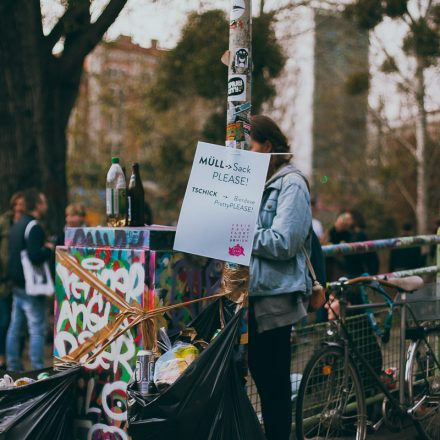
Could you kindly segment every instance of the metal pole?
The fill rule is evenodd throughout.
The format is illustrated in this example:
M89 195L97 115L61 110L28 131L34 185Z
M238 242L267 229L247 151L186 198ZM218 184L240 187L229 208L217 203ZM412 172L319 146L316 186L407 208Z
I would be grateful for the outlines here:
M407 312L405 304L401 304L400 324L400 343L399 376L399 401L402 406L405 404L405 386L406 354L406 318ZM406 299L406 293L402 293L400 298L403 303L405 303Z
M437 267L436 288L437 289L440 289L440 247L440 243L438 243L436 249L436 263ZM437 231L437 235L439 235L440 237L440 226ZM440 294L440 292L437 290L437 293Z
M250 149L250 126L251 104L251 74L252 68L251 45L251 33L252 21L251 0L231 0L230 24L229 47L228 74L228 92L227 113L226 146L246 150Z
M252 14L251 5L251 0L231 0L229 46L228 57L222 59L228 66L227 118L226 137L225 146L230 148L249 150L250 146L251 89L251 76L252 68L251 45ZM247 331L241 337L242 350L244 350L244 345L248 343L248 334ZM239 269L239 265L231 263L226 263L226 268L230 270Z

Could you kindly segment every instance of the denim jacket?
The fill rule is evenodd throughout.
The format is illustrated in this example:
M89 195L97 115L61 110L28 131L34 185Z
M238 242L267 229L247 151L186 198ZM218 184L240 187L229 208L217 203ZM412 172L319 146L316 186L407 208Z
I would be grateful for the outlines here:
M304 246L309 255L311 251L311 218L310 197L306 182L299 171L293 164L289 163L278 170L266 183L253 244L253 249L250 267L250 287L249 292L251 296L266 296L294 292L302 292L307 295L311 293L312 284L301 247Z

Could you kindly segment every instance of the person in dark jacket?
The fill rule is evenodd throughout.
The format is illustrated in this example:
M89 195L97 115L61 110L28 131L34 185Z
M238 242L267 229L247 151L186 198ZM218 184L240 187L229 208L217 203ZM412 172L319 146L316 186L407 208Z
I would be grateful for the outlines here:
M353 254L342 256L336 256L328 259L331 270L331 279L337 279L342 276L346 276L352 278L362 275L364 272L370 275L374 275L378 273L379 265L379 261L376 253L370 252L371 253ZM367 241L368 237L366 233L366 223L361 213L356 210L345 210L337 218L333 227L330 229L328 241L332 244L348 243L353 242Z
M265 116L259 115L251 118L251 148L254 152L279 154L272 155L258 219L257 227L254 238L250 268L249 303L249 337L248 354L249 368L259 393L266 436L267 440L289 440L291 431L292 411L290 373L292 325L306 316L309 297L312 283L307 269L305 251L310 255L311 245L312 222L309 192L306 181L301 173L291 162L290 149L286 138L274 121Z
M12 298L10 281L8 277L9 247L9 237L11 226L21 218L25 211L25 202L22 192L17 192L11 197L10 204L10 209L0 216L0 370L6 368L6 338L11 316Z
M46 242L45 234L38 222L46 213L49 208L44 194L33 189L24 192L26 212L20 220L12 226L10 232L9 255L9 277L12 283L13 301L11 322L8 330L6 347L7 363L8 371L18 371L22 370L19 341L24 324L27 323L30 340L29 345L29 355L31 363L33 369L39 369L44 367L44 347L46 324L47 297L42 295L31 296L26 293L25 286L25 281L21 259L21 251L27 249L30 261L35 265L40 265L50 259L54 248L53 244ZM36 224L31 228L27 240L25 236L25 232L28 225L32 220L37 220Z

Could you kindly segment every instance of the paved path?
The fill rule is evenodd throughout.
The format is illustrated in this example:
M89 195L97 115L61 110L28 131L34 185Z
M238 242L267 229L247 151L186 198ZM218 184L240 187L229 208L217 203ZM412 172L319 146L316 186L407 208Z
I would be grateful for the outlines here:
M400 433L392 433L385 429L381 429L378 433L368 435L367 438L369 440L421 440L421 438L418 434L414 426L410 425Z

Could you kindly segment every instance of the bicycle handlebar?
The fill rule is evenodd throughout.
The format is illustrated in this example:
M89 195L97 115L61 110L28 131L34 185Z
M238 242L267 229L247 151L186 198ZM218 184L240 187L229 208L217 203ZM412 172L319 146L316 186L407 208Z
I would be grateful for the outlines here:
M418 276L413 276L402 278L393 278L386 280L372 276L360 276L343 282L343 284L348 285L354 285L362 283L371 282L377 282L384 286L389 287L401 292L410 293L422 287L424 283L422 278Z

